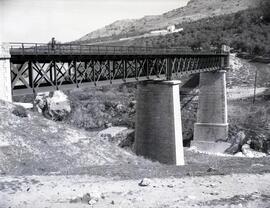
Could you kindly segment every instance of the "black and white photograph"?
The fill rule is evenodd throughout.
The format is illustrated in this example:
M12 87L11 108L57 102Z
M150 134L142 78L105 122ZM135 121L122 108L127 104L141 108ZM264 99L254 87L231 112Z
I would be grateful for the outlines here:
M270 0L0 0L0 208L270 208Z

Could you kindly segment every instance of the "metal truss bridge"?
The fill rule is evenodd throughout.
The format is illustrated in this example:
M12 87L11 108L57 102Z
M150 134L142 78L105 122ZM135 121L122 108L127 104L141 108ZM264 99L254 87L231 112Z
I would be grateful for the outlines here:
M179 78L183 75L188 74L195 74L210 71L222 70L228 63L229 53L221 51L199 51L195 52L188 48L166 48L113 46L93 45L65 44L56 44L52 46L51 44L25 43L10 43L11 65L11 79L13 95L31 94L43 91L52 91L62 89L70 89L85 86L97 86L120 83L134 82L152 79L166 79Z

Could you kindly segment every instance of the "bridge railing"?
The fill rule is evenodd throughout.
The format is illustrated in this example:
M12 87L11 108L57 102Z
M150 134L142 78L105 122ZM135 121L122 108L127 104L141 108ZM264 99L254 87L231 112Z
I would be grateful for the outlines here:
M69 43L65 44L56 44L52 45L51 43L10 43L10 50L11 54L16 55L76 55L152 55L150 54L156 55L160 55L165 54L163 55L178 54L220 54L224 53L220 50L212 51L194 51L188 47L168 48L145 47L133 46L119 46L97 45L90 45Z

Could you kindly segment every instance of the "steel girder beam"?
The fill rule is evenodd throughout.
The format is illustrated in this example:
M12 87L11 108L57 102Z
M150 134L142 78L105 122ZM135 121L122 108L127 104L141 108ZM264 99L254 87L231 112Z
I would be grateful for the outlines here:
M171 79L173 75L178 77L184 74L191 74L200 73L206 71L212 71L221 69L225 62L226 56L188 56L171 57L156 56L148 57L139 56L120 59L93 59L89 56L88 59L81 59L77 57L65 60L53 59L49 62L46 58L46 61L31 59L25 61L21 63L11 62L12 81L12 88L15 95L17 91L28 93L33 93L41 91L46 88L53 90L65 88L65 85L72 85L75 87L80 87L86 84L96 86L100 83L110 84L122 82L131 82L156 78L164 78Z

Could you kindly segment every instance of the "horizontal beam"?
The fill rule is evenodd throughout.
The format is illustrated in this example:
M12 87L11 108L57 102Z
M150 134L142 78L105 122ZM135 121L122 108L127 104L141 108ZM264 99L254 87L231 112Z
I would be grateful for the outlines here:
M143 81L148 80L157 80L157 79L163 80L166 78L165 73L158 78L156 77L158 76L152 76L146 77L148 76L139 77L138 79L134 78L129 78L125 79L125 81L122 79L116 79L111 81L107 80L99 81L95 84L94 82L85 82L80 84L79 86L75 84L64 84L58 87L58 90L70 90L76 88L81 88L88 87L92 88L110 85L114 85L126 83L134 83ZM177 74L173 72L173 79L179 79L184 75L190 75L204 72L217 71L217 69L215 68L208 68L206 69L198 70L191 72L182 72ZM15 89L17 88L13 89L13 96L17 96L29 94L33 94L34 93L34 89L25 88L21 89ZM41 87L35 89L35 93L44 92L55 91L57 87L53 86L39 86Z
M123 60L146 59L153 59L180 58L224 58L228 56L225 54L162 54L144 54L130 55L126 54L110 55L109 54L105 55L77 55L73 54L65 55L25 55L26 56L12 54L11 57L10 61L14 64L18 64L23 63L27 61L36 61L44 63L49 63L53 60L58 62L62 62L79 61L89 61L93 60L104 61L108 60L117 61Z

